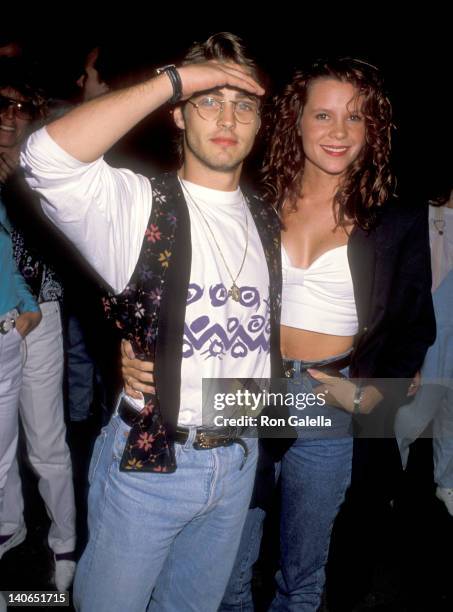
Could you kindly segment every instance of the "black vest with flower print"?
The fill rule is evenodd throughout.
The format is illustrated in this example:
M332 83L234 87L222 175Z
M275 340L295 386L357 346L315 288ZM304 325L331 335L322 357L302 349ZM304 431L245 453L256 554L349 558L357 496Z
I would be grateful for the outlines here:
M179 415L182 353L186 303L191 271L191 239L189 214L180 183L175 173L167 173L151 179L153 206L137 265L128 284L122 293L104 298L105 313L114 323L124 338L130 341L137 357L154 362L155 394L146 394L142 420L131 428L119 469L130 471L173 472L176 468L173 439ZM271 331L270 338L271 375L280 376L281 362L279 343L279 328L281 301L280 223L273 208L255 195L244 194L263 246L269 273Z

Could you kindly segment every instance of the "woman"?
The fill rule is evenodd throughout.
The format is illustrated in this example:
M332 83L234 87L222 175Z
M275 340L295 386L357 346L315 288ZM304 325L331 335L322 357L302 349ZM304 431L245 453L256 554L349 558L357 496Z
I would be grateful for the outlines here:
M376 68L358 60L341 59L316 63L296 76L275 101L269 146L264 169L264 184L282 219L282 262L283 276L281 346L289 392L324 392L328 405L311 407L310 416L324 416L314 428L299 427L297 439L282 459L281 561L277 579L278 589L271 610L301 609L305 612L319 609L332 525L350 481L352 449L350 412L370 413L382 400L384 394L404 395L408 387L360 381L373 378L413 378L434 336L425 210L407 210L393 196L393 180L389 166L391 119L391 106L383 91L380 76ZM251 546L243 542L259 530L248 525L240 550L250 558L238 560L221 609L253 610L250 591ZM134 363L122 360L127 393L145 389L137 379L150 383L152 364L147 364L148 374L138 374Z

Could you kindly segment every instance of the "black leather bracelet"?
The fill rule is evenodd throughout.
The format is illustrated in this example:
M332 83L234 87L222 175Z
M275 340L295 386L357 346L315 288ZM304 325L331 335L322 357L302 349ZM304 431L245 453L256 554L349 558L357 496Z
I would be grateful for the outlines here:
M181 100L182 96L182 82L179 74L174 64L170 64L156 69L156 73L159 75L163 73L167 75L170 80L173 90L173 95L168 102L171 104L175 104Z

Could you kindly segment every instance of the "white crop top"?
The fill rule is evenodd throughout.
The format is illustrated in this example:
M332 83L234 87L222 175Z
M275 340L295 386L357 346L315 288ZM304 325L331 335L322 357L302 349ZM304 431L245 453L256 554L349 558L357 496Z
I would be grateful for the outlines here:
M307 268L293 267L282 243L282 263L283 283L281 323L287 326L322 333L341 336L354 336L358 330L358 322L352 281L347 254L347 245L334 248L324 253L319 257Z

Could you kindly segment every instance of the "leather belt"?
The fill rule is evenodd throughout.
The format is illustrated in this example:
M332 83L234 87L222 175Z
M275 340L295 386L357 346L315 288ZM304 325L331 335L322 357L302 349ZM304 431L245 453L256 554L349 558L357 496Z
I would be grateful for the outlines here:
M203 450L225 446L229 446L235 443L239 444L243 449L247 457L248 454L248 449L243 439L234 435L224 433L220 433L214 430L209 430L202 428L197 428L195 437L193 443L193 448L197 450ZM174 442L180 444L185 444L189 438L190 428L181 426L177 426L176 432L173 438Z
M118 408L117 413L126 424L131 427L141 422L142 420L142 416L140 411L133 408L126 399L122 397Z
M299 362L295 360L290 360L284 359L284 369L285 377L292 378L296 371L296 365L297 367L297 371L302 372L306 371L309 367L320 371L332 376L343 376L340 371L351 364L351 353L345 356L325 364L318 364L315 362Z
M247 458L249 453L247 445L243 439L235 435L228 433L222 433L216 430L210 430L201 427L196 429L196 434L193 443L194 450L207 450L220 447L226 447L235 444L240 445L244 452L244 458L241 466L241 470ZM141 413L133 408L123 396L118 408L118 414L123 421L128 425L132 427L142 421ZM190 427L177 426L176 431L172 439L176 444L185 444L189 437Z

